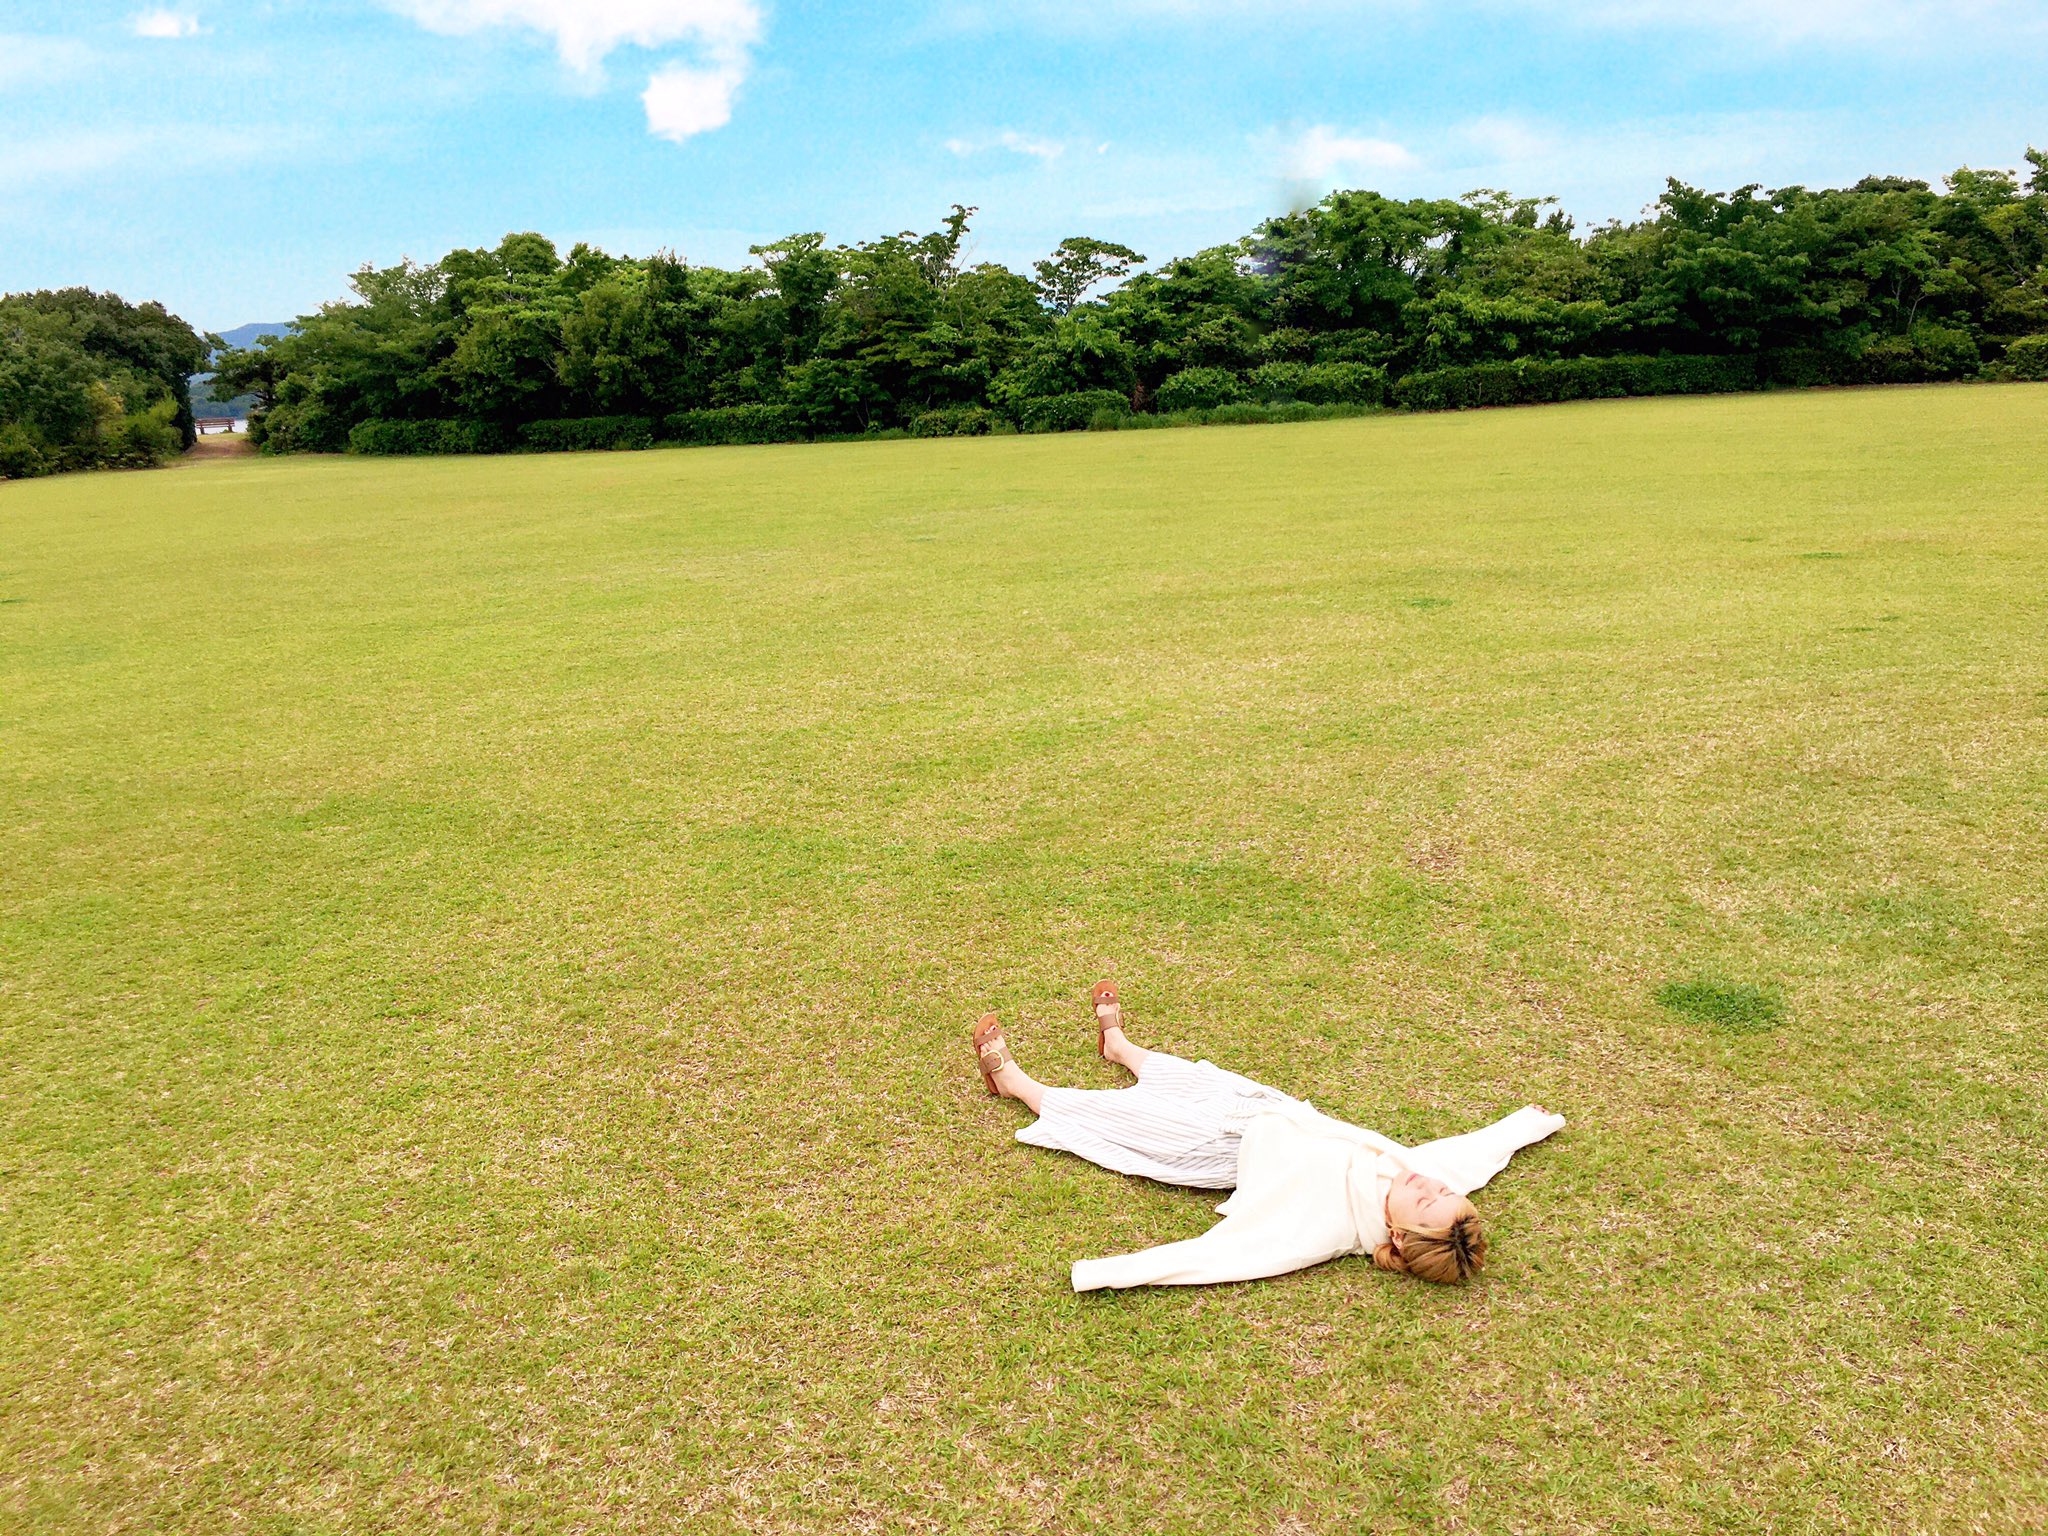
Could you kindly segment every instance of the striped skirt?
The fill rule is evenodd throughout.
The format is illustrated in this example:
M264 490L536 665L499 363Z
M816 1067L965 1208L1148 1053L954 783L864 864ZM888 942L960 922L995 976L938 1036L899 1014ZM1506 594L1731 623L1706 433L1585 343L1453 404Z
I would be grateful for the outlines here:
M1204 1060L1192 1062L1155 1049L1144 1060L1135 1086L1117 1090L1045 1089L1037 1120L1015 1133L1018 1142L1070 1152L1111 1170L1199 1188L1228 1189L1236 1186L1239 1144L1244 1125L1257 1113L1299 1100Z

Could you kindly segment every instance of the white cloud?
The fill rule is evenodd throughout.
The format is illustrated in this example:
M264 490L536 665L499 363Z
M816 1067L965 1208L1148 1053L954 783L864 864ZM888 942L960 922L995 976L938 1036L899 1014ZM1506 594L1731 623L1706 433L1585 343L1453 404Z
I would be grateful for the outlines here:
M694 135L723 127L731 118L733 98L747 71L743 63L707 67L669 66L655 72L642 96L650 133L679 143Z
M1301 182L1323 183L1362 172L1406 169L1416 164L1416 158L1405 146L1389 140L1338 133L1327 126L1317 124L1286 148L1284 174Z
M522 28L551 36L563 60L581 73L596 69L611 52L624 45L653 49L684 43L696 44L713 63L744 55L760 38L763 16L757 0L386 0L387 5L433 31L451 35L465 35L498 27Z
M695 57L662 65L653 72L642 95L650 133L678 142L725 125L731 118L735 96L751 71L752 54L764 31L760 0L383 0L387 6L432 31L450 35L466 35L497 28L523 29L549 36L563 61L580 74L595 75L609 55L625 45L649 50L689 46Z
M945 141L945 148L956 156L964 158L997 149L1047 161L1059 158L1065 151L1065 145L1055 141L1020 133L1013 130L1005 130L993 137L978 139L952 138Z
M1004 131L998 141L1001 147L1025 156L1046 160L1057 159L1064 151L1064 146L1056 142L1017 133L1013 131Z
M141 12L134 17L131 26L134 36L152 39L181 39L198 35L201 29L197 17L160 7Z

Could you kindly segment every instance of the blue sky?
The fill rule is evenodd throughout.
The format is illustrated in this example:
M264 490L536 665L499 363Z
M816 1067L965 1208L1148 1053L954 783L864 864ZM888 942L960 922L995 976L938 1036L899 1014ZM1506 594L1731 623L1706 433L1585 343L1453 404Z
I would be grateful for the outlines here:
M953 201L979 205L971 256L1021 267L1070 233L1121 240L1158 259L1236 238L1267 214L1341 184L1436 197L1487 186L1558 198L1582 223L1636 214L1672 174L1709 187L1843 184L1871 171L1936 178L1959 165L2016 166L2028 142L2048 146L2048 8L2041 0L1302 0L1251 5L1240 0L908 0L893 7L755 0L0 0L0 290L78 283L161 300L205 329L289 317L344 293L348 272L532 229L637 255L666 246L699 263L744 263L749 245L812 228L843 242L935 223Z

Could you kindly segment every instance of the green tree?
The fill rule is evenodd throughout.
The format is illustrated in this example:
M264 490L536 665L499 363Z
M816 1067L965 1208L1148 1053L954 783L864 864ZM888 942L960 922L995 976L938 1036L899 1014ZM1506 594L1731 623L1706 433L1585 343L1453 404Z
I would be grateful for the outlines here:
M1034 263L1035 289L1040 302L1059 315L1069 314L1090 292L1106 284L1119 282L1144 261L1143 256L1127 246L1083 236L1071 236L1062 241L1049 258Z
M852 432L999 411L1040 424L1084 422L1115 398L1143 409L1170 378L1169 399L1373 403L1415 371L1515 362L1673 354L1650 372L1623 365L1546 376L1631 381L1630 387L1692 387L1701 379L1876 380L1967 376L2024 339L2048 334L2048 154L2027 150L2027 172L1959 169L1940 190L1907 178L1872 177L1847 188L1709 191L1672 180L1646 217L1581 231L1551 201L1485 188L1456 199L1393 199L1367 189L1343 189L1234 241L1141 272L1138 252L1102 239L1074 236L1025 274L966 261L973 207L956 203L936 227L845 247L808 232L753 248L755 264L728 272L659 254L636 260L575 246L565 258L539 233L510 233L494 247L451 251L434 265L362 270L349 301L326 307L273 346L219 359L220 379L259 394L266 447L338 447L365 420L455 420L451 430L371 433L378 442L511 442L524 424L567 414L667 417L708 407L753 407L745 431ZM40 342L16 341L15 395L63 393L28 381L64 375ZM25 461L45 439L22 408L6 452ZM158 365L136 353L107 376L118 393ZM123 396L124 420L150 405L148 385ZM1418 388L1408 398L1449 399L1458 393ZM1702 353L1733 365L1689 366Z
M133 305L112 294L72 288L0 297L0 473L9 477L102 465L139 465L157 462L189 445L194 438L188 378L205 364L209 343L159 304Z

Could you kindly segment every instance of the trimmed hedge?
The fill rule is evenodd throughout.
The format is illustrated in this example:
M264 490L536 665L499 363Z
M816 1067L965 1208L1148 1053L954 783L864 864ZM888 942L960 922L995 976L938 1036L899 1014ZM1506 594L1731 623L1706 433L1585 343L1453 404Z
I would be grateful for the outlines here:
M1103 389L1029 398L1023 402L1020 412L1022 425L1026 430L1036 432L1081 430L1090 427L1098 414L1131 415L1130 400L1119 391Z
M1384 405L1387 397L1387 379L1383 369L1359 362L1330 362L1311 365L1301 388L1300 399L1311 404Z
M1240 402L1204 410L1190 410L1164 414L1140 414L1104 415L1089 423L1092 430L1147 430L1218 425L1252 425L1353 418L1376 413L1379 407L1354 404L1314 404L1295 400L1291 402Z
M1157 415L1137 416L1121 391L1102 389L1025 399L1018 410L1022 429L1035 432L1299 420L1358 413L1388 403L1421 411L1634 396L1736 392L1762 387L1930 381L1972 376L1983 370L1977 342L1968 331L1922 322L1908 336L1879 338L1854 357L1812 349L1782 349L1762 356L1634 356L1514 361L1410 373L1389 388L1383 370L1362 362L1270 362L1243 376L1218 368L1190 368L1167 378L1154 397ZM660 422L632 415L529 422L514 432L495 423L456 419L363 421L347 433L347 451L367 455L418 455L641 449L662 441L702 444L774 443L809 439L798 412L780 405L748 404L680 412ZM1013 430L1006 419L982 405L960 405L924 411L910 421L908 436L976 436ZM2048 335L2011 341L1992 374L2048 382ZM0 435L0 477L49 469L24 433ZM159 447L139 426L129 462L149 462Z
M775 443L799 440L808 436L795 412L787 407L757 403L685 411L669 416L663 424L663 436L673 441L703 445Z
M436 455L496 453L508 451L513 445L509 434L495 423L461 420L401 420L373 419L357 424L347 435L347 452L370 455Z
M1593 358L1495 363L1409 374L1394 385L1394 402L1410 410L1438 410L1628 396L1736 392L1759 388L1760 376L1755 357L1672 356Z
M1183 370L1167 377L1160 385L1152 402L1156 411L1167 414L1194 409L1208 409L1241 401L1246 397L1246 383L1235 374L1222 368L1197 367Z
M435 452L432 434L438 431L439 423L388 420L372 418L357 424L348 433L346 447L348 452L367 455L421 454Z
M1251 398L1266 403L1304 402L1314 404L1380 405L1386 401L1386 379L1383 370L1362 363L1340 362L1313 364L1282 362L1258 367L1249 377Z
M2028 336L2014 341L2006 347L2005 361L2016 380L2048 382L2048 335Z
M1282 403L1302 399L1301 391L1310 370L1309 364L1296 361L1280 361L1257 367L1247 376L1250 398L1265 403Z
M1983 364L1982 352L1975 336L1968 330L1958 327L1938 325L1923 321L1912 326L1910 339L1920 377L1930 379L1952 379L1972 377L1981 371Z
M930 410L919 415L910 422L909 434L914 437L977 436L992 433L999 419L985 407L968 405Z
M1921 321L1907 335L1880 337L1868 343L1859 355L1808 349L1786 349L1768 354L1761 365L1766 379L1771 383L1796 387L1931 382L1977 376L1984 368L1976 337L1966 330Z
M539 451L637 450L652 447L656 437L655 423L650 419L632 415L536 421L519 428L518 436L521 447Z
M1770 384L1798 388L1816 387L1841 382L1843 359L1837 355L1811 348L1786 348L1766 354L1759 363L1764 380Z
M1835 375L1836 382L1864 384L1929 382L1976 375L1983 364L1975 338L1967 331L1923 322L1915 325L1909 335L1884 337L1871 342L1858 356L1841 360Z

